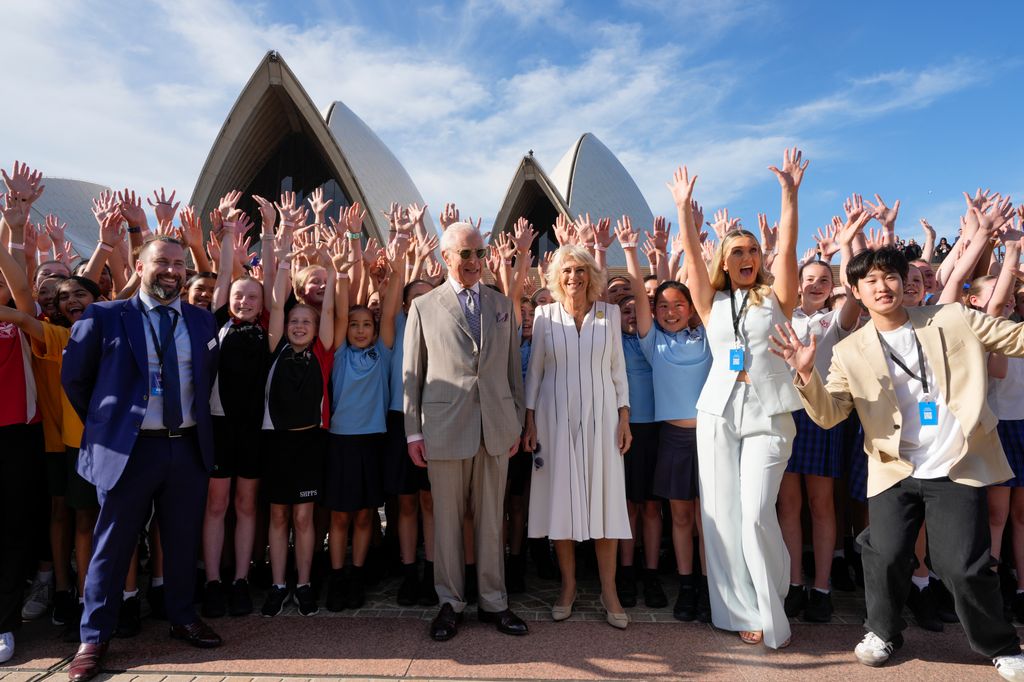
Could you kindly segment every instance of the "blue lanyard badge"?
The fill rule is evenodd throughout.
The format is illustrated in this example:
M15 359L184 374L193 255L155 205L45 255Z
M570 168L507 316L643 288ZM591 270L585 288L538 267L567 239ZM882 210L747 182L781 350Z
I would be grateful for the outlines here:
M744 370L744 349L742 347L731 349L729 355L729 370L738 372Z
M918 402L920 419L921 424L927 426L933 426L938 424L937 407L936 402L928 400Z

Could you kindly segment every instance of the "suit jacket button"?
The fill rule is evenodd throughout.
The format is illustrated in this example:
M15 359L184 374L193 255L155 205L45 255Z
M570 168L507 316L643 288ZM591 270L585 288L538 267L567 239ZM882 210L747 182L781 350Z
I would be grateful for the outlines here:
M893 428L896 430L898 430L900 429L900 425L898 424L894 424Z

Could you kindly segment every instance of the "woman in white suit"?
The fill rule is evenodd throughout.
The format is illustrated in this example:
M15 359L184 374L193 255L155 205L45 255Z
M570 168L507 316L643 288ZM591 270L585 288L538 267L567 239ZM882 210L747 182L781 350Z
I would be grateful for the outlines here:
M535 312L531 355L526 380L526 450L535 453L528 524L530 537L549 537L554 542L562 577L561 595L551 611L555 621L569 618L576 593L574 542L594 539L601 583L601 597L610 625L624 629L629 621L618 600L615 584L617 540L631 538L627 512L622 455L630 446L628 389L620 329L619 307L598 300L604 289L604 274L588 251L576 245L564 245L554 255L547 276L555 303L539 307Z

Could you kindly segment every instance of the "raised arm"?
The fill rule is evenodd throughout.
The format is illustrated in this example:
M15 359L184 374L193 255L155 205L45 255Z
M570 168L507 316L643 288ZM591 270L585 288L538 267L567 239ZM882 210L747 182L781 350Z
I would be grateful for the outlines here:
M271 299L270 312L267 336L270 351L274 353L285 331L285 317L284 306L291 289L291 263L293 256L291 248L291 235L283 231L275 241L275 258L277 267Z
M98 284L102 275L103 269L114 249L122 238L122 226L123 218L116 209L101 217L98 213L96 217L99 224L99 241L89 261L83 276Z
M974 232L967 247L962 256L958 258L948 279L944 284L938 303L942 304L960 302L964 284L970 279L980 261L986 260L992 249L990 239L1002 223L994 219L989 219L976 208L970 209L978 221L978 227Z
M698 314L706 325L709 319L715 291L711 287L709 274L702 258L701 243L691 206L692 195L697 176L689 176L687 168L683 166L675 171L672 183L666 183L676 205L681 238L683 242L684 262L687 274L687 283Z
M381 302L381 317L379 338L387 348L394 348L396 325L396 317L402 303L402 293L405 283L405 265L406 255L411 245L414 223L399 224L395 239L387 255L392 270L384 293Z
M933 259L936 239L936 231L928 222L925 218L921 218L920 222L925 235L924 246L923 244L921 259L931 264Z
M633 231L630 218L624 215L616 224L616 235L624 253L630 282L630 287L635 299L637 331L639 337L645 338L650 331L653 321L653 312L644 290L642 270L637 253L637 244L638 234Z
M780 184L782 197L777 246L778 254L773 265L774 282L772 287L781 309L787 318L791 318L798 299L798 269L796 255L799 222L798 217L798 196L799 188L809 161L803 161L802 153L798 148L786 149L782 170L773 166L769 168L776 176Z
M24 265L7 248L7 244L0 244L0 270L3 274L18 310L26 314L35 317L35 305ZM27 222L29 207L28 203L20 201L9 193L4 198L5 200L0 228L5 228L11 234L12 248L23 243L24 226Z

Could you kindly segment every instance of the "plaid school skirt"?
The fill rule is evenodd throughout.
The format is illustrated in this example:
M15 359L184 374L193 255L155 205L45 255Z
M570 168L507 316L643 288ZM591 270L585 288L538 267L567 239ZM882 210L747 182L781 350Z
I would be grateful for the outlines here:
M867 496L867 477L868 473L867 456L864 450L864 433L856 411L853 411L844 423L839 425L842 429L841 435L842 443L842 457L844 464L844 471L847 481L850 497L861 502L866 502Z
M844 426L840 424L830 429L824 429L819 426L801 409L792 413L796 428L796 435L793 441L792 451L785 472L790 473L837 478L842 477L842 467L841 450Z
M1024 420L999 420L997 427L997 432L1009 465L1015 477L997 485L1012 487L1024 487Z

